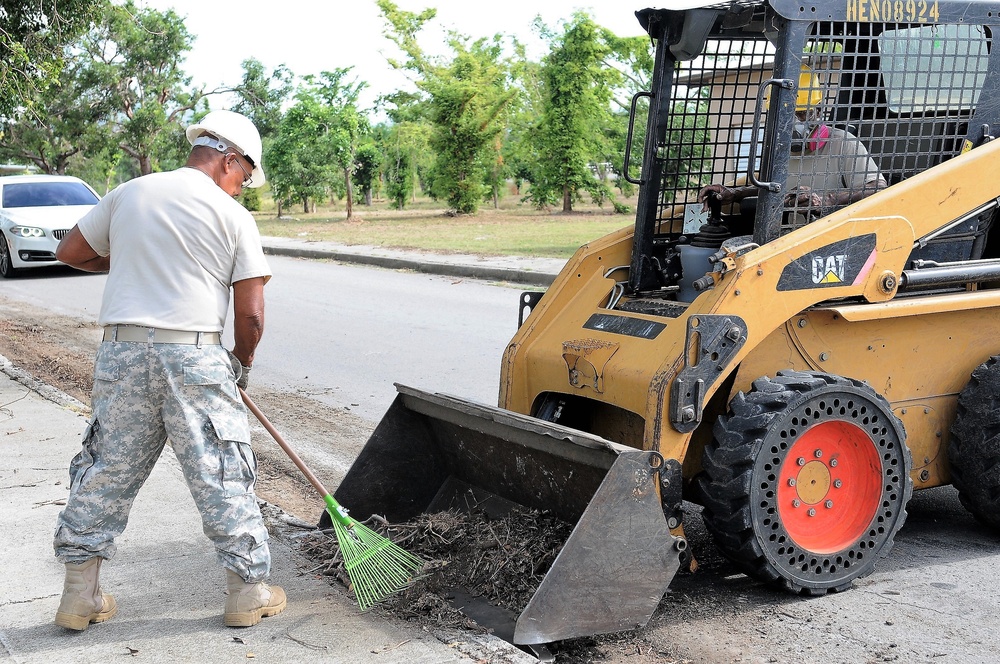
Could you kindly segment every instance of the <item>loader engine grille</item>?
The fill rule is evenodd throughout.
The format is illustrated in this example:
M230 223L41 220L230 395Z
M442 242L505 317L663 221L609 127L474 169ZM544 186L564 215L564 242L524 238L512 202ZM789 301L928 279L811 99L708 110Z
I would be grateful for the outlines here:
M819 197L786 207L780 225L781 236L857 198L881 181L890 186L960 153L969 139L969 147L987 139L988 129L970 122L984 85L992 39L989 27L975 24L812 22L803 39L784 60L764 35L750 39L748 30L732 36L710 38L701 56L677 62L664 144L658 206L658 234L694 233L708 218L696 196L705 184L743 185L758 180L780 184L782 197L798 186L807 186ZM779 105L793 105L807 115L799 134L775 126ZM747 224L734 234L749 233L755 212L752 200L741 209L728 210ZM791 82L785 90L773 79ZM814 158L818 153L831 156L825 160Z

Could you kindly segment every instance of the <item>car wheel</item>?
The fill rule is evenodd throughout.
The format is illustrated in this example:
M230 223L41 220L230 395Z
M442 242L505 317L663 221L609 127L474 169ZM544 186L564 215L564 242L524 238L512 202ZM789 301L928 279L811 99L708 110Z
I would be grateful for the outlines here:
M11 252L6 237L0 231L0 276L7 278L13 278L18 274L18 270L13 267Z

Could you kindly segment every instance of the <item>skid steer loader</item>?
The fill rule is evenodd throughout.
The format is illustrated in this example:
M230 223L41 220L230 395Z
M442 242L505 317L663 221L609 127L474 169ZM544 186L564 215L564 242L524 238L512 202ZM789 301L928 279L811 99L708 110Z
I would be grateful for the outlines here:
M847 589L890 551L913 490L954 483L963 504L980 520L1000 527L1000 362L1000 244L988 233L1000 206L1000 64L991 39L1000 22L1000 2L926 0L744 1L636 11L656 50L650 90L635 95L622 176L640 185L635 225L581 247L544 295L523 295L520 324L502 359L498 408L404 386L335 494L359 519L375 512L395 521L469 500L500 510L510 503L551 510L576 526L516 625L513 642L532 645L645 625L686 556L684 500L703 506L702 516L720 551L752 577L796 593L815 595ZM836 147L827 176L848 194L835 196L813 184L818 207L787 210L788 193L800 192L803 154ZM710 184L751 187L752 196L704 212L698 191ZM812 125L800 131L802 104L809 106ZM641 163L632 163L633 144L643 146ZM861 190L881 176L887 186ZM865 149L845 149L853 136Z

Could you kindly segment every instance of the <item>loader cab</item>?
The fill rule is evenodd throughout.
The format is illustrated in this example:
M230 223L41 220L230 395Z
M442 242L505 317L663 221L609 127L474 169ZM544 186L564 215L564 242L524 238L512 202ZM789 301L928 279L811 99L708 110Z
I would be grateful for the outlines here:
M888 3L871 0L801 3L777 0L707 5L681 11L648 9L636 13L656 48L651 92L635 96L624 173L640 186L632 259L622 307L642 312L654 300L683 303L697 296L698 279L712 270L711 256L724 244L764 245L843 206L830 206L797 214L786 209L785 198L808 168L819 174L811 189L822 197L832 181L852 193L877 174L859 171L873 165L889 187L992 139L1000 128L1000 61L994 56L992 39L1000 17L1000 4L940 2ZM965 219L955 220L914 247L913 260L970 260L991 253L987 233L997 212L994 204ZM755 186L757 195L711 213L703 213L698 190L713 183L734 187ZM871 160L859 158L855 149L840 149L822 165L801 166L811 157L856 138ZM807 103L813 121L805 138L796 138L797 113ZM631 162L632 145L645 144L641 164ZM645 127L636 118L644 96L649 99Z

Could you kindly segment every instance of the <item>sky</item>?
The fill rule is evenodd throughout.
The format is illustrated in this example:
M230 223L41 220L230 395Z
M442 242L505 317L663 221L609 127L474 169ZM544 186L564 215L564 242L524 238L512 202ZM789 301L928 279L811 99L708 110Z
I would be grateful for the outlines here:
M282 63L298 76L352 66L351 77L369 84L361 99L362 105L371 104L376 96L400 89L413 89L401 72L393 71L385 58L400 55L395 45L383 36L385 25L374 0L277 0L135 0L138 6L164 11L171 8L184 19L188 31L196 38L185 60L185 70L196 84L210 89L239 82L242 74L241 62L250 57L260 60L269 72ZM644 34L633 12L652 5L646 2L634 5L608 0L503 0L483 3L476 0L396 0L397 7L416 14L427 8L437 8L437 17L418 35L418 44L432 54L435 44L442 44L446 28L475 38L489 37L497 33L513 35L528 46L531 59L539 59L546 50L531 28L535 15L540 15L547 26L557 27L562 20L569 20L576 9L586 11L600 24L620 36L636 36ZM217 95L209 100L212 108L225 108L228 100ZM437 54L448 54L442 45Z

